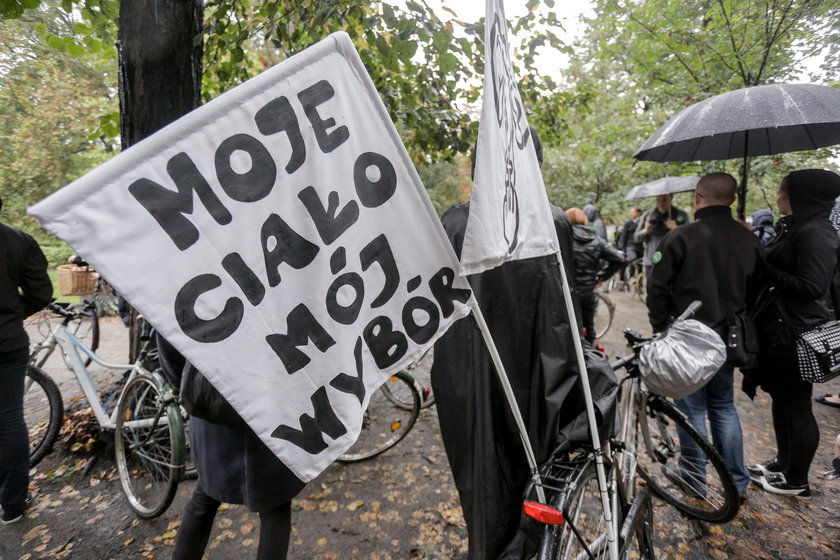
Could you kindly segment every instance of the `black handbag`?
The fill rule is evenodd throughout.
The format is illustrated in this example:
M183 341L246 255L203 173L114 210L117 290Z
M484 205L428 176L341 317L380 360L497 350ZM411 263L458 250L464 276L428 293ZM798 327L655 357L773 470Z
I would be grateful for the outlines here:
M800 375L804 381L815 383L822 383L830 380L840 375L840 322L836 320L825 323L799 335L796 340L797 361Z
M718 271L724 270L720 263L719 255L713 242L711 233L708 228L700 226L706 242L709 247L713 262L712 263L718 285L719 299L726 318L727 332L724 341L726 345L727 356L726 363L741 369L750 369L758 367L760 346L757 328L751 316L745 313L736 314L730 310L734 307L729 301L728 293L725 289Z
M749 369L758 367L759 346L757 328L751 317L745 314L736 315L731 313L727 319L728 329L726 342L727 352L727 363L743 369Z

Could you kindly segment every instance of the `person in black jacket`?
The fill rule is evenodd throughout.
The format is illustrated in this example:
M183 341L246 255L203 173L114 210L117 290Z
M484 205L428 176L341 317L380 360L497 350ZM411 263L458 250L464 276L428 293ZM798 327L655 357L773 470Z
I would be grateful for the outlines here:
M776 458L750 467L754 482L767 491L778 494L802 496L810 495L808 472L819 442L819 428L813 415L811 401L812 385L801 379L798 371L795 344L796 336L830 319L829 289L837 264L840 240L828 217L836 199L840 194L840 176L828 170L811 169L791 172L782 180L778 188L777 205L782 216L780 234L767 251L764 282L767 289L762 295L756 320L761 346L759 369L750 371L743 388L752 397L758 385L772 397L772 414L777 446Z
M284 560L287 556L291 532L291 499L304 488L304 483L267 447L219 393L220 403L216 403L214 412L216 416L203 419L191 414L189 421L189 436L192 456L198 473L198 480L192 496L183 513L172 556L173 560L201 560L207 546L217 512L222 503L244 504L250 511L260 512L260 538L256 556L257 560ZM187 360L166 339L158 334L157 341L161 364L165 377L176 387L180 387ZM197 403L185 403L188 408L198 414Z
M695 222L675 229L666 235L652 259L653 263L647 299L650 322L655 332L662 331L695 300L703 302L694 318L715 330L723 339L728 333L728 315L744 313L750 309L758 290L762 251L758 239L745 227L733 220L729 206L734 202L737 185L734 177L725 173L713 173L700 178L694 196ZM743 459L743 434L734 401L734 366L726 363L702 389L676 401L678 407L702 434L706 435L706 418L708 414L713 441L732 475L742 499L746 498L750 478ZM704 492L705 458L697 445L686 438L681 442L683 458L696 459L695 465L683 464L681 473L671 473L674 480L683 480L698 492Z
M617 249L623 252L627 258L628 264L622 271L622 280L627 281L633 273L631 263L642 256L644 249L642 243L635 240L635 234L640 224L640 220L642 213L642 209L638 206L633 206L630 210L629 217L620 229L616 237L615 245Z
M29 340L23 325L23 319L45 307L52 297L52 286L47 273L47 261L34 239L23 232L0 223L0 501L3 509L2 524L6 525L20 520L28 504L29 460L29 445L23 410L24 380L29 354Z
M593 342L596 337L594 321L597 304L597 299L594 292L596 285L616 272L627 262L626 256L601 238L595 229L588 225L588 218L580 208L570 208L565 212L573 229L573 249L574 277L577 296L581 310L581 319L586 340Z

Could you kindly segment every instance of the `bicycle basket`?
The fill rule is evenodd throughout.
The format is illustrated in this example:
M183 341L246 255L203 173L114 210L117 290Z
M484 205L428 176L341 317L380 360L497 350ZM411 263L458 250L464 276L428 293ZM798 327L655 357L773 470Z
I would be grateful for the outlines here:
M72 265L59 265L57 268L57 275L59 286L59 290L62 296L77 296L88 295L93 294L99 274L89 267L83 267Z
M694 319L689 319L674 324L662 337L651 341L641 350L639 363L642 377L648 389L654 393L676 399L683 398L704 386L722 367L726 359L726 347L718 334L713 329Z

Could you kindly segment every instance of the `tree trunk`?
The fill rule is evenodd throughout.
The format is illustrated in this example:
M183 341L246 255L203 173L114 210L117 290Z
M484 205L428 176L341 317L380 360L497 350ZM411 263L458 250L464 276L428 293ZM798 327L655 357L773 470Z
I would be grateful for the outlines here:
M119 22L119 84L120 118L122 148L126 149L197 107L201 96L203 0L131 0L121 2ZM134 361L140 345L138 313L131 307L129 360Z

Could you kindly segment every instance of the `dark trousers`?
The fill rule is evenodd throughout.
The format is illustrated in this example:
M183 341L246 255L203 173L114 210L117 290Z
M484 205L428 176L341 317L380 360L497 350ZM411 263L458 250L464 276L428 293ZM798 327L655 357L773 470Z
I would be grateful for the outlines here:
M23 507L28 490L29 476L29 451L28 432L25 424L23 407L24 385L29 350L24 349L20 351L0 354L0 502L4 510L17 510Z
M778 451L777 456L787 480L792 485L803 485L808 483L808 471L819 444L819 428L812 411L812 384L802 381L795 370L786 377L786 381L770 392L772 399L772 415Z
M202 560L212 529L215 516L221 503L204 493L198 483L182 517L173 554L173 560ZM259 513L260 519L260 536L257 560L285 560L287 555L291 529L291 501L276 508Z
M594 341L596 337L594 322L595 314L597 306L597 299L593 290L578 290L578 297L581 310L581 321L585 331L585 339L590 342Z

